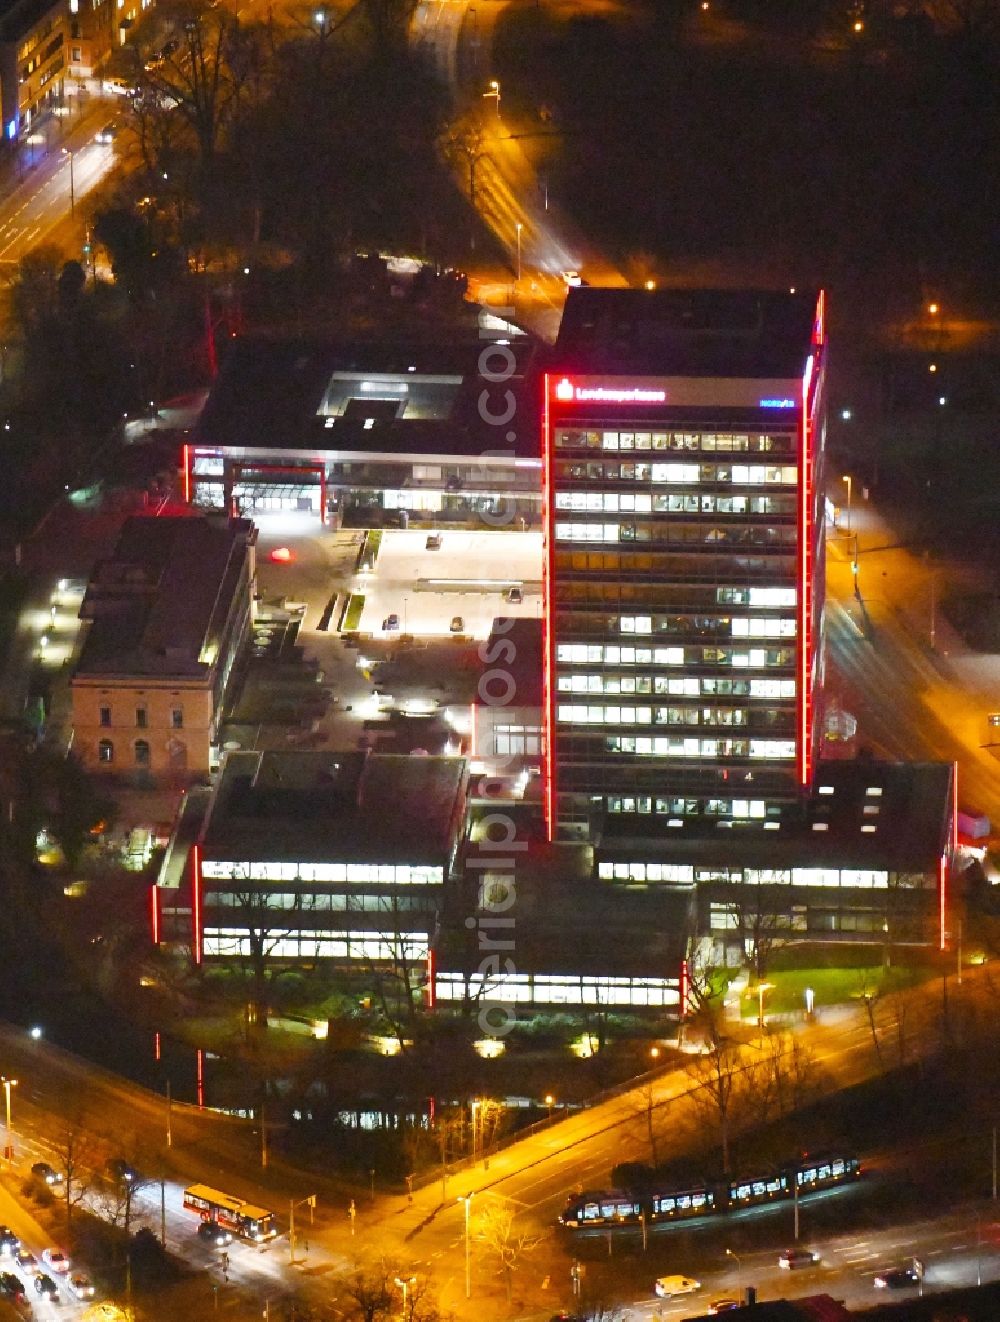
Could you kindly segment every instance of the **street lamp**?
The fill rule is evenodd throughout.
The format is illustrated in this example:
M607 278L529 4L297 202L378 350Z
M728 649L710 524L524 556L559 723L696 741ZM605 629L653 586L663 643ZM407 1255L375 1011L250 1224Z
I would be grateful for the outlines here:
M518 221L515 226L516 230L517 258L517 282L520 283L522 270L522 232L523 226L522 222Z
M64 147L61 149L63 155L69 157L70 181L71 217L75 215L75 191L74 168L74 149Z
M726 1256L734 1259L736 1263L737 1277L737 1289L740 1290L742 1283L742 1268L741 1257L728 1247L725 1250Z
M548 1117L550 1123L552 1119L553 1109L555 1100L553 1094L546 1094L544 1100L548 1110Z
M499 81L495 79L490 79L488 86L488 90L482 94L484 98L495 98L497 115L499 119L501 112L501 93Z
M6 1109L6 1141L4 1154L7 1160L13 1160L13 1150L11 1126L11 1089L19 1084L16 1079L10 1079L5 1076L0 1076L0 1081L4 1086Z
M457 1201L465 1204L464 1221L465 1243L465 1293L467 1299L471 1298L471 1251L470 1228L470 1207L474 1194L470 1193L458 1197Z
M407 1301L408 1289L416 1283L417 1278L415 1276L408 1278L394 1277L396 1286L402 1290L402 1302L403 1306L402 1313L403 1322L406 1322L407 1316Z
M757 988L759 1007L759 1015L758 1022L760 1031L763 1032L765 1026L764 1013L764 996L767 991L773 989L773 984L766 982L759 982Z
M848 474L843 476L842 481L846 484L847 490L847 514L846 531L850 536L851 530L852 496L853 481L852 483L852 476Z

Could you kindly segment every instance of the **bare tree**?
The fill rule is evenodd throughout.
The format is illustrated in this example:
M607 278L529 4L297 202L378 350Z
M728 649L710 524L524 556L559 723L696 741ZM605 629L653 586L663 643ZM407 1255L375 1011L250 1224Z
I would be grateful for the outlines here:
M659 1164L658 1140L656 1130L657 1110L660 1104L655 1097L655 1080L646 1080L634 1093L634 1115L638 1126L642 1127L649 1150L651 1167L656 1168Z
M730 1173L730 1138L737 1082L743 1068L740 1045L726 1034L724 1022L724 992L721 980L711 968L695 969L691 973L688 996L692 1008L688 1022L703 1039L705 1050L688 1065L688 1073L695 1085L692 1095L693 1104L718 1130L725 1174Z
M341 1279L341 1289L348 1316L362 1322L385 1322L401 1315L404 1322L437 1322L439 1315L429 1280L384 1259L376 1261L358 1265L352 1274ZM400 1306L400 1295L405 1280L405 1311Z
M496 1272L504 1281L508 1306L512 1302L513 1284L513 1271L522 1257L533 1250L539 1242L539 1238L515 1226L517 1210L513 1202L507 1199L491 1197L481 1202L477 1210L475 1220L475 1233L486 1254L493 1262Z
M389 1286L389 1273L384 1263L374 1266L358 1267L353 1274L345 1278L342 1283L345 1296L351 1307L350 1315L364 1322L377 1322L389 1316L392 1306L392 1296Z
M71 1230L73 1214L92 1188L94 1173L102 1168L109 1154L106 1143L85 1126L84 1116L78 1114L67 1122L54 1146L64 1174L62 1193L65 1210L67 1238Z
M764 981L772 952L787 940L789 932L789 902L788 887L746 884L734 888L728 903L729 913L733 916L744 954L757 982Z
M278 893L262 884L254 883L245 877L242 888L232 891L233 923L246 934L238 938L236 948L238 961L250 978L251 987L246 1019L248 1037L265 1032L268 1024L268 990L271 983L290 971L288 964L279 957L283 941L299 934L300 924L291 920L290 915L300 913L303 906L302 894L296 892L291 908L284 907L284 893ZM242 870L249 873L249 865L242 865Z

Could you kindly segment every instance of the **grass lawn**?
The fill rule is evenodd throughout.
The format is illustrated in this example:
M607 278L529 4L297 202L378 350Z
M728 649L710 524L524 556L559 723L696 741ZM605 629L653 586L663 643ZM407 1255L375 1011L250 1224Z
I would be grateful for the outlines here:
M340 628L340 632L352 632L358 629L364 608L365 594L351 594Z
M765 995L765 1013L789 1013L805 1010L805 988L812 988L815 996L815 1007L819 1009L835 1004L854 1002L864 992L892 991L919 984L936 975L931 967L896 966L887 969L880 963L853 967L813 967L769 970L766 981L772 985ZM757 1018L759 1000L752 982L750 989L743 999L742 1013L744 1018Z

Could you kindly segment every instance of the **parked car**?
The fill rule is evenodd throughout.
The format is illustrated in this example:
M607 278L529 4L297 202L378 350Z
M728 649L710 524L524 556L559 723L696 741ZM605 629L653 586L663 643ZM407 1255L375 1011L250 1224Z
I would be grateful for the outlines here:
M50 1185L62 1183L64 1178L62 1173L56 1170L48 1162L38 1162L32 1165L31 1170L32 1175Z
M920 1277L912 1265L884 1270L876 1274L873 1280L873 1284L876 1289L898 1289L916 1287L920 1281Z
M383 621L382 627L384 632L388 632L399 631L400 627L400 620L399 615L395 613L390 613Z
M663 1298L670 1298L694 1292L701 1288L701 1283L694 1279L678 1274L660 1277L655 1281L654 1291L657 1296Z
M73 1273L69 1278L68 1282L69 1290L77 1299L84 1300L93 1299L95 1294L95 1286L89 1277L83 1273Z
M20 1278L10 1271L0 1272L0 1295L15 1302L22 1302L25 1297L25 1290Z
M707 1309L707 1314L712 1316L722 1314L740 1309L742 1305L738 1299L730 1298L722 1298L711 1301Z
M459 634L465 632L465 622L462 616L457 615L452 617L450 625L450 632L454 634Z
M515 604L519 604L523 603L523 591L520 586L514 585L505 590L504 598L508 603Z
M43 1296L54 1302L58 1300L58 1288L55 1281L51 1277L44 1273L38 1271L33 1278L33 1283L35 1291L38 1295Z
M14 1254L20 1246L20 1239L12 1229L5 1225L0 1225L0 1253L5 1254Z
M233 1238L232 1233L215 1221L205 1220L200 1223L196 1232L198 1237L218 1247L224 1247L230 1244Z
M17 1263L21 1268L28 1269L33 1269L37 1267L37 1259L34 1253L22 1246L16 1250L14 1257Z
M70 1270L70 1260L60 1249L50 1247L42 1251L42 1262L51 1270L61 1274L67 1274Z
M434 550L441 549L442 543L442 538L440 534L431 534L426 537L425 549L430 550Z
M561 277L564 283L569 287L578 287L582 285L583 281L579 272L574 269L568 269L561 272Z
M819 1255L809 1248L793 1247L783 1251L778 1258L778 1267L787 1270L792 1270L814 1266L819 1260Z

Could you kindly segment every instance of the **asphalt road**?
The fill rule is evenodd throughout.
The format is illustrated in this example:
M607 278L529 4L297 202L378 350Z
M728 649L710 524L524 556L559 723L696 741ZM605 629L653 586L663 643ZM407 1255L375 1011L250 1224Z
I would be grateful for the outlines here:
M9 174L0 204L0 280L9 279L18 262L32 249L53 242L69 256L81 255L88 194L107 177L116 162L115 146L98 144L94 135L122 109L118 101L91 96L82 111L65 120L51 123L47 131L48 151L44 145L22 147L19 167Z
M855 562L852 537L833 534L828 539L826 586L827 701L835 697L858 719L858 744L869 743L877 753L891 757L959 762L959 801L976 806L1000 822L1000 764L984 744L988 741L986 716L996 705L996 685L1000 678L1000 660L973 655L953 633L933 602L957 567L933 565L907 548L870 506L853 511L853 530L858 540L857 596L851 566Z

